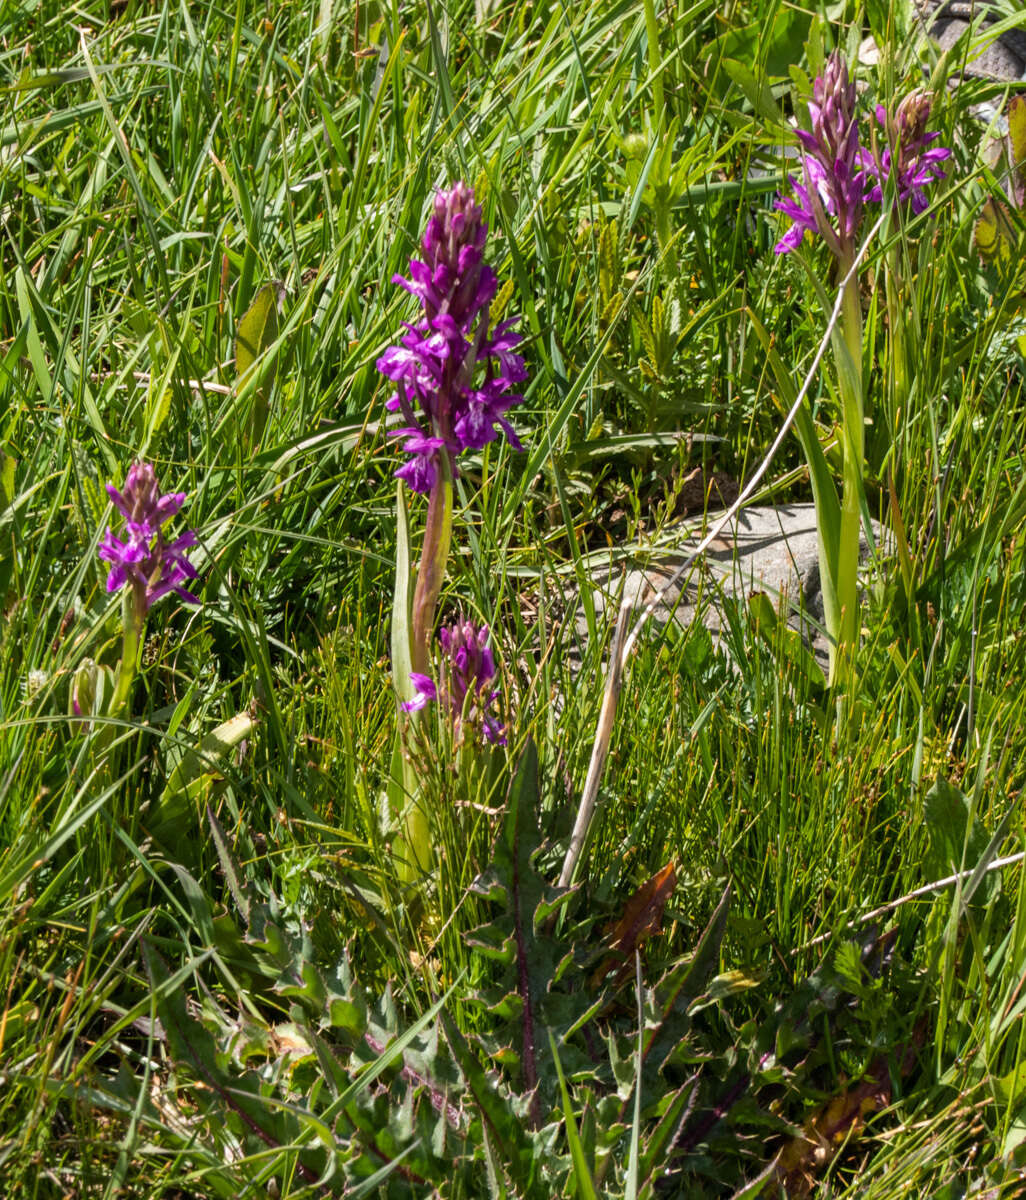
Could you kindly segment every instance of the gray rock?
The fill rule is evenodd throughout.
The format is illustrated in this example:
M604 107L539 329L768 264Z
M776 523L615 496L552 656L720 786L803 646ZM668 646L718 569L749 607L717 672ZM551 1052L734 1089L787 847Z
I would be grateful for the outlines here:
M987 41L986 35L990 26L1006 17L1008 12L984 0L915 0L916 13L922 27L930 38L938 43L942 50L952 49L972 28L975 23L980 23L980 36L975 47L969 51L965 74L1012 83L1023 82L1026 77L1026 31L1014 27Z
M703 535L701 521L681 523L670 542L665 541L642 558L592 563L596 617L613 619L615 609L628 600L639 612L669 583L651 618L661 625L673 620L686 627L699 617L714 634L720 633L723 595L744 603L752 592L765 592L803 635L823 666L828 658L827 642L822 631L823 607L819 572L815 512L813 504L750 507L734 518L702 556L681 578L671 583L674 573ZM583 608L579 605L574 619L579 636L587 638L587 623ZM878 545L886 543L886 533L874 524L874 535ZM862 557L869 555L869 546L863 539Z

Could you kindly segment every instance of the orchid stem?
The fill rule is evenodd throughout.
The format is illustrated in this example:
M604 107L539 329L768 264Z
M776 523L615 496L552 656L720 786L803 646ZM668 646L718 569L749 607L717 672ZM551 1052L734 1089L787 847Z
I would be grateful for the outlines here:
M453 504L453 484L451 467L447 453L443 452L439 455L437 480L430 493L422 553L418 566L413 604L411 653L413 670L425 674L430 674L430 647L438 599L444 579L452 532Z
M836 629L829 630L833 641L830 668L831 685L843 684L851 680L860 626L858 602L858 571L865 455L864 402L861 362L862 358L862 318L857 276L852 274L845 285L842 306L840 337L835 345L841 401L842 492L837 566Z
M123 601L123 640L121 661L119 665L109 711L110 717L118 717L128 705L132 686L138 671L145 620L144 612L145 592L141 598L136 587L132 586L125 590Z
M436 482L430 493L423 545L417 570L413 604L410 654L413 671L425 675L431 675L431 643L438 600L444 579L451 540L453 512L453 479L448 454L443 450L438 457ZM419 786L415 764L406 745L404 759L404 775L406 803L402 818L397 858L401 877L407 882L414 882L429 870L431 861L430 826L423 789ZM411 713L411 732L415 729L423 712Z

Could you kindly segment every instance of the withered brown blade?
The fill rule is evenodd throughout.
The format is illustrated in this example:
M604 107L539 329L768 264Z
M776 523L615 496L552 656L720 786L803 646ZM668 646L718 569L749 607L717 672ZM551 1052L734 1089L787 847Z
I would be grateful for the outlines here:
M851 1088L846 1088L822 1105L805 1120L802 1134L785 1144L776 1161L776 1174L789 1200L812 1195L818 1177L846 1141L858 1137L867 1118L890 1104L892 1097L891 1073L885 1056L877 1056L862 1082ZM912 1069L925 1038L926 1022L919 1021L898 1065L900 1077L905 1078Z
M846 1089L824 1104L805 1120L803 1133L785 1145L777 1160L777 1174L787 1196L791 1198L809 1196L814 1188L817 1177L825 1168L845 1141L858 1135L867 1116L886 1106L892 1096L885 1064L881 1073L864 1080L853 1089Z
M647 939L660 931L663 914L668 900L675 890L677 879L675 864L670 862L636 890L627 902L623 914L612 930L610 938L613 949L600 964L591 978L591 986L598 986L610 972L629 965L635 950Z

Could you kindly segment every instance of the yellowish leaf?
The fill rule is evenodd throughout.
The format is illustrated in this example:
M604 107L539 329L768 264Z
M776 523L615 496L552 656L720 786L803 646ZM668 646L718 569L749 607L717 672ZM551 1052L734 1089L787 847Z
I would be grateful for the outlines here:
M977 249L986 261L999 264L1007 262L1011 254L1011 248L1015 241L1015 232L1007 213L1002 205L990 197L984 204L974 230L974 237Z

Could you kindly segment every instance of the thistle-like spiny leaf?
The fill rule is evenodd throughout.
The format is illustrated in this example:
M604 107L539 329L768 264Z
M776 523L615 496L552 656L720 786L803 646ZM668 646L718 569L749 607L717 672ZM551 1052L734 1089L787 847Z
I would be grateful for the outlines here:
M567 1012L559 1012L551 986L565 968L567 947L549 936L545 927L573 892L548 886L533 863L542 840L535 815L539 808L537 751L532 741L527 743L511 786L504 825L496 845L492 868L473 886L478 895L504 908L491 922L468 933L467 944L485 952L508 968L508 975L498 989L486 995L483 1003L517 1027L501 1031L491 1048L509 1062L508 1047L515 1047L519 1068L518 1086L527 1099L530 1120L536 1128L556 1100L554 1067L546 1044L545 1029L568 1028ZM519 1004L509 998L511 993L519 997Z

